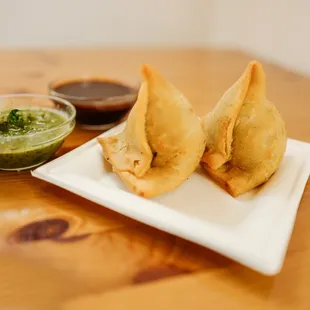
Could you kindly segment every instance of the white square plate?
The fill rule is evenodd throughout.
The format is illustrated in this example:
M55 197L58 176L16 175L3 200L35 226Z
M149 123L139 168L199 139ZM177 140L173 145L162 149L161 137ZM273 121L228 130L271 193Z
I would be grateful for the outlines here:
M94 139L61 157L38 168L32 172L33 176L47 181L117 212L149 225L209 248L262 273L272 276L281 270L301 197L310 172L309 156L310 152L310 145L306 143L289 139L285 156L279 169L271 179L263 186L236 199L232 197L197 169L183 185L171 192L153 199L144 199L129 192L122 183L116 174L104 167L101 151L98 141ZM124 123L103 134L108 135L115 133L123 129Z

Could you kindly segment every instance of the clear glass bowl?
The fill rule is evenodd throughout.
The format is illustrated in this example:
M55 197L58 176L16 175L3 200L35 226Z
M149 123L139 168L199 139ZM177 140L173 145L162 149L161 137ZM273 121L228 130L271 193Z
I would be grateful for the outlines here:
M71 103L64 99L51 96L36 94L15 94L11 95L4 95L0 96L0 112L9 111L13 109L26 110L46 110L61 114L64 118L64 122L54 127L42 131L23 135L9 136L0 136L0 170L18 170L30 169L43 163L50 159L61 146L66 138L72 131L75 125L75 121L76 111L74 107Z

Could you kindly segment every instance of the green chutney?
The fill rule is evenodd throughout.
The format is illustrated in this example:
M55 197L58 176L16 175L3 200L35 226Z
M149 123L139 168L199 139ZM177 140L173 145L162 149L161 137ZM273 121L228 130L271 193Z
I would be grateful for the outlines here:
M59 148L62 144L66 135L65 128L56 128L68 121L66 117L58 113L45 109L39 109L19 110L15 109L13 110L0 112L0 169L5 170L20 170L33 167L47 161Z

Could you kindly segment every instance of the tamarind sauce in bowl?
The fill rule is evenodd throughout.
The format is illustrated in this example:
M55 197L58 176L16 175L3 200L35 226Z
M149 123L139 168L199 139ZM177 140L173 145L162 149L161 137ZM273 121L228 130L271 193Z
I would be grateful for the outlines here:
M94 78L83 78L79 79L72 79L53 81L49 86L49 92L50 94L67 100L73 104L77 111L76 120L78 124L86 129L101 130L106 130L116 125L125 119L135 102L137 97L137 89L119 81L106 79Z

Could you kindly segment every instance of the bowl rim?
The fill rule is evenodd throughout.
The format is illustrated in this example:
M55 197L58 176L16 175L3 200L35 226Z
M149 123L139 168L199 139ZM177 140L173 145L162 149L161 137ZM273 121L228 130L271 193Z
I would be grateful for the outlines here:
M31 134L19 135L13 136L1 137L1 139L10 140L19 139L23 138L26 139L48 133L60 128L64 127L74 121L76 116L76 109L73 104L72 104L67 100L66 99L55 96L42 94L30 93L22 93L18 94L6 94L0 95L0 106L1 104L1 100L4 99L11 98L32 97L36 98L49 99L53 101L59 102L63 104L68 107L70 107L72 112L71 114L65 122L57 126L38 132L30 133Z

